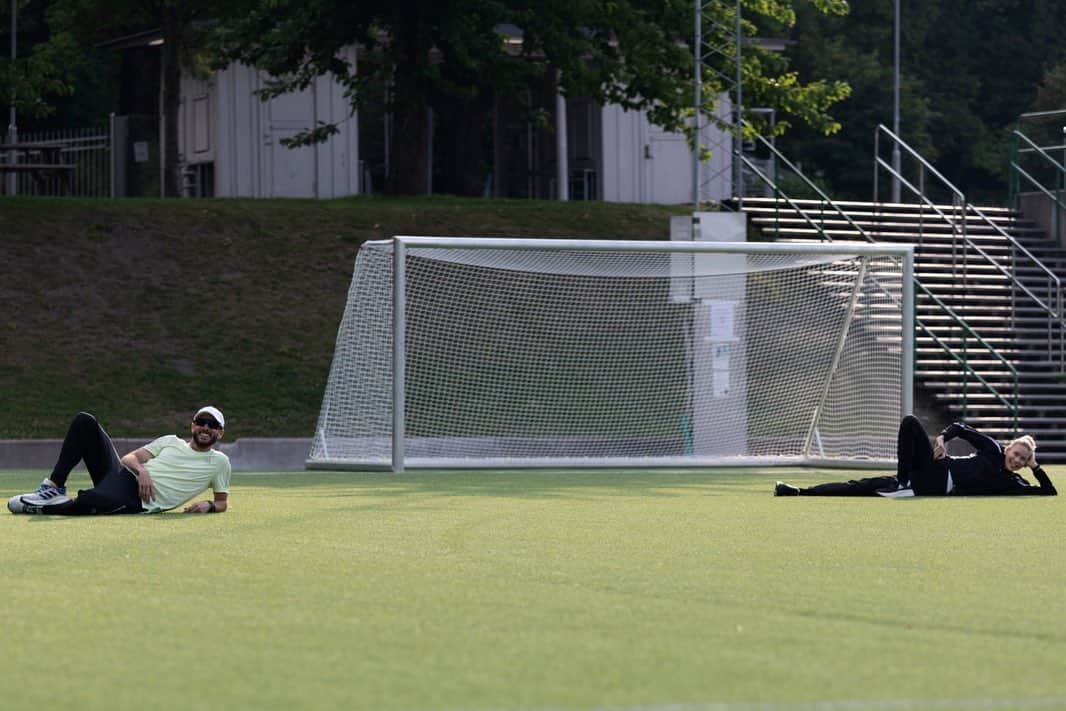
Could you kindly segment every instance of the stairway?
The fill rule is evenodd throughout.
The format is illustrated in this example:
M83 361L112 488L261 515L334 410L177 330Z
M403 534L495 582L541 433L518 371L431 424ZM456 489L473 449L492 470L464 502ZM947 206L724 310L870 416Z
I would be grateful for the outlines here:
M955 228L927 205L853 202L792 201L810 221L785 201L772 198L744 198L743 210L750 216L748 228L761 231L762 237L782 241L820 241L819 227L830 240L868 242L862 232L878 242L915 244L915 278L968 324L1001 358L966 335L947 312L919 290L916 294L916 319L925 327L916 329L915 398L929 427L940 426L959 419L1002 441L1015 436L1014 412L1001 399L1012 400L1016 380L1007 363L1017 371L1018 407L1017 433L1031 433L1038 442L1038 459L1049 463L1066 462L1066 389L1060 345L1063 337L1063 318L1051 318L1037 299L1057 310L1055 287L1047 274L976 213L966 215L966 233L972 246L968 247L960 235L961 218L955 218ZM979 211L1010 235L1055 275L1066 277L1066 252L1031 222L1006 208L984 207ZM971 368L1000 394L992 393L949 354L964 354ZM958 215L950 206L936 206L942 213ZM1024 289L1016 285L1009 275L1016 274ZM934 335L949 349L935 343Z

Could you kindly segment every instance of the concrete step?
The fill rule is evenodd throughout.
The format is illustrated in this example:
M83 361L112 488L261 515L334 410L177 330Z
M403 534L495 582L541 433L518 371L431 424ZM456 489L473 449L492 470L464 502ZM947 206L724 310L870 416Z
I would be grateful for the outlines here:
M807 214L806 218L795 213L776 214L772 212L751 214L751 223L765 230L772 231L778 229L832 229L852 232L865 231L880 241L892 236L913 237L920 234L933 239L961 239L963 230L961 224L942 220L937 216L924 218L916 216L912 219L892 219L880 220L867 215L851 215L847 216ZM986 237L996 238L1009 244L1003 233L1009 234L1017 239L1022 236L1037 237L1046 234L1038 227L1021 226L1006 224L990 224L982 222L975 222L966 224L965 234L975 240Z
M912 202L893 203L889 202L850 201L843 200L828 202L818 199L801 198L790 201L805 208L813 206L821 206L831 210L835 206L846 211L865 210L884 212L909 212L919 209L923 204ZM768 197L744 197L745 210L753 206L773 204L789 205L789 201L778 198ZM1005 207L997 206L977 206L980 211L989 216L1021 216L1017 212ZM945 212L959 208L950 204L934 203L935 208ZM930 209L928 205L924 209Z
M979 228L998 230L1018 229L1035 233L1040 228L1031 220L1002 216L986 215L987 220L973 212L968 213L965 218L956 212L945 210L880 212L868 210L835 210L801 206L798 212L789 206L777 207L769 205L751 207L745 206L745 213L753 219L794 219L818 221L825 220L909 226L917 224L934 225L951 225L960 230L964 227L968 230Z
M1046 403L1056 408L1061 405L1061 409L1066 410L1066 403L1063 403L1061 394L1041 392L1027 394L1021 399L1023 404L1043 407ZM993 394L986 391L970 392L967 397L970 402L988 402L999 403L998 398ZM958 395L944 393L937 396L944 398L953 400L959 397Z
M986 393L991 399L983 400L976 398L976 394L967 397L967 411L974 413L994 417L998 415L1002 415L1005 407L1002 401L990 393ZM1058 407L1048 407L1044 404L1036 405L1032 402L1019 400L1019 416L1026 411L1039 411L1041 414L1027 414L1026 418L1042 418L1049 421L1059 421L1066 416L1066 408ZM944 397L943 399L951 403L957 403L961 408L961 396L954 396L950 398ZM1009 393L1003 393L1004 397L1009 399Z
M1033 222L1020 213L1005 207L995 206L974 206L966 211L957 206L939 203L932 205L913 203L877 203L858 201L834 201L830 203L814 199L794 199L790 202L773 198L745 198L743 209L748 214L777 211L783 214L793 212L798 208L809 214L818 213L829 215L867 216L878 219L909 219L915 216L936 216L939 220L941 215L961 220L963 216L970 222L983 222L987 220L996 224L1032 226ZM737 209L736 201L730 201L730 208Z
M960 374L956 372L928 373L916 373L916 379L928 388L948 392L960 391L965 387ZM1036 383L1028 379L1024 380L1019 379L1018 388L1019 396L1026 396L1033 393L1060 394L1066 397L1066 392L1048 388L1046 384ZM985 380L998 392L1013 392L1014 383L1004 378L986 377ZM979 381L971 379L968 386L972 393L984 388Z
M922 353L915 358L915 367L929 377L936 371L961 373L961 362L942 350L938 353ZM1014 356L1006 355L1005 360L1018 371L1020 380L1029 381L1034 368L1054 370L1058 368L1058 362L1044 358L1029 360ZM972 351L964 361L985 378L996 377L997 371L1005 379L1009 377L1009 372L1002 361L990 357L974 358ZM953 351L952 353L962 358L960 353Z

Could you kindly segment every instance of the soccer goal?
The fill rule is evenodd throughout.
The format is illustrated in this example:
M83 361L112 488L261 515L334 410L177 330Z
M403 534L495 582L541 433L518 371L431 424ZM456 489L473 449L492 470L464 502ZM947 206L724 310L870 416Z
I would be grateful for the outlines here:
M398 237L363 244L358 255L308 463L310 468L385 469L456 467L625 467L802 464L888 465L894 458L900 416L911 411L913 356L913 260L909 245L672 242L432 237Z

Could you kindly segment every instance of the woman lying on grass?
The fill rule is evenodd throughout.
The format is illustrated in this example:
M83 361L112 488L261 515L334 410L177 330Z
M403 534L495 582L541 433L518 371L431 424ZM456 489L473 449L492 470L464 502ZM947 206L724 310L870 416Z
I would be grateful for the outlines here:
M995 440L962 423L951 423L932 443L918 419L911 414L902 419L898 435L896 476L885 476L822 484L807 488L801 488L777 481L774 496L870 496L877 495L893 497L911 496L976 495L1057 495L1057 491L1035 458L1036 443L1031 436L1025 435L1013 440L1004 448ZM944 443L959 437L975 447L975 453L967 456L947 456ZM1035 487L1016 472L1024 466L1029 466L1038 483Z

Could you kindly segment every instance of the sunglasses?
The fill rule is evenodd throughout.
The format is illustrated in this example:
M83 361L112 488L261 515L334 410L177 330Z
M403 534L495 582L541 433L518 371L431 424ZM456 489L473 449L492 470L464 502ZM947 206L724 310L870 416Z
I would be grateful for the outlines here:
M193 420L194 424L203 427L207 427L211 429L222 429L221 425L218 422L211 418L200 417Z

